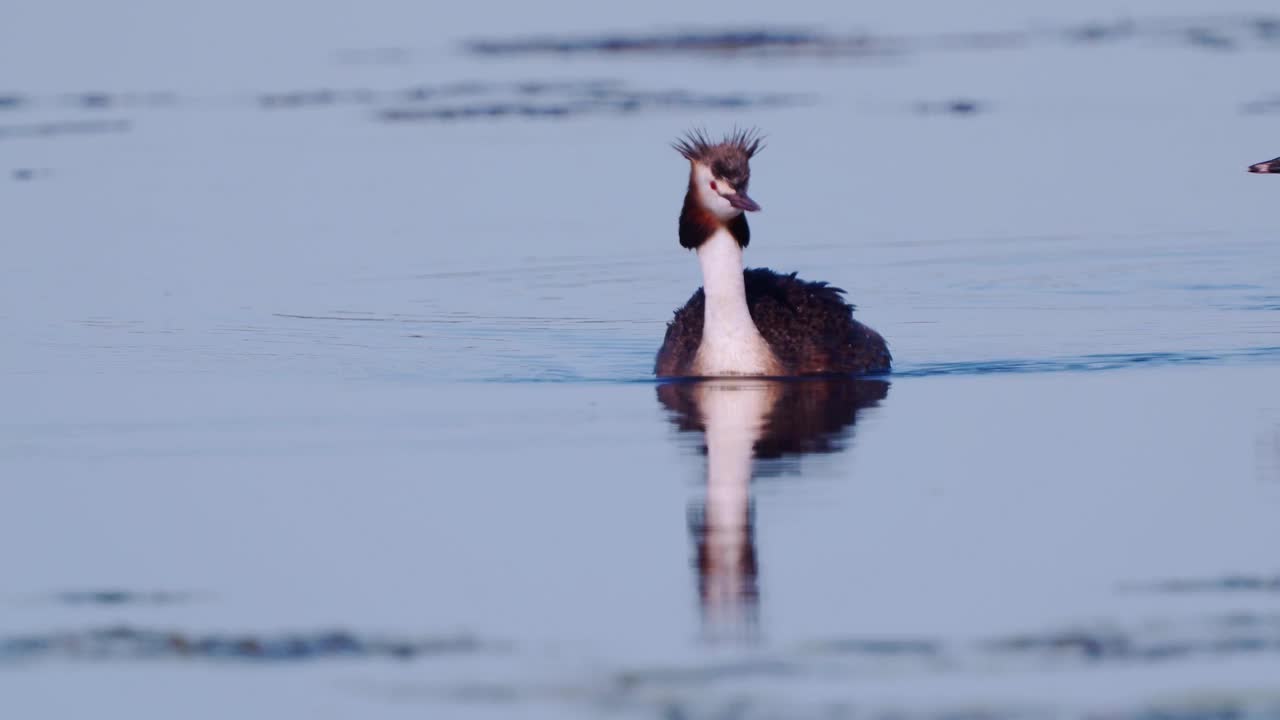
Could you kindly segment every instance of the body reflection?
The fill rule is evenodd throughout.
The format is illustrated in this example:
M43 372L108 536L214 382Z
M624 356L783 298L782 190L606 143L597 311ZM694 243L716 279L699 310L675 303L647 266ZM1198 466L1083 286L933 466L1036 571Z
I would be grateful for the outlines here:
M887 395L889 384L883 381L841 378L796 380L720 379L659 385L658 398L672 413L672 419L682 431L703 432L707 460L705 498L689 507L690 527L695 547L698 593L706 632L712 637L754 637L758 622L759 586L750 482L755 474L780 469L774 462L757 466L756 460L793 461L802 454L840 452L848 444L859 410L875 405Z

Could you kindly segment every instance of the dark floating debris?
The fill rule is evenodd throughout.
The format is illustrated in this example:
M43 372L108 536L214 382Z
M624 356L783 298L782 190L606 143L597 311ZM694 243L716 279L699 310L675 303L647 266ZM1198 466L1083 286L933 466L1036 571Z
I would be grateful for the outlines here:
M131 131L132 123L126 119L109 120L68 121L0 126L0 139L22 137L50 137L66 135L120 133Z
M1144 39L1169 40L1188 46L1218 50L1237 50L1247 47L1280 43L1280 19L1269 16L1239 16L1195 19L1125 19L1109 22L1092 22L1042 30L904 35L880 35L862 32L843 34L791 28L766 28L564 36L535 36L508 38L478 38L465 43L465 49L472 54L490 56L542 54L557 55L601 54L606 55L679 55L818 56L845 57L878 56L933 51L974 51L1021 47L1034 43L1094 44Z
M407 660L437 655L475 653L490 647L470 635L412 638L369 637L342 630L271 635L249 634L197 634L121 626L80 631L0 637L0 662L24 662L52 659L75 660L197 660L276 662L294 662L336 658L357 658Z
M0 110L15 109L24 104L24 98L18 95L10 95L0 94Z

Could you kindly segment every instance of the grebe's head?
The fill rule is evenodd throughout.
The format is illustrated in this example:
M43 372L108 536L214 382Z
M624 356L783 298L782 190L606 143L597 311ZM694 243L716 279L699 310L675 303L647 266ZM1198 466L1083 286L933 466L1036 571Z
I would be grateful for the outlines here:
M1280 173L1280 157L1272 160L1255 164L1249 167L1249 172L1256 173Z
M690 191L700 206L723 222L731 220L746 211L758 211L761 207L747 195L750 176L749 160L763 148L763 139L756 130L735 130L718 143L712 142L702 130L692 130L672 146L691 163Z

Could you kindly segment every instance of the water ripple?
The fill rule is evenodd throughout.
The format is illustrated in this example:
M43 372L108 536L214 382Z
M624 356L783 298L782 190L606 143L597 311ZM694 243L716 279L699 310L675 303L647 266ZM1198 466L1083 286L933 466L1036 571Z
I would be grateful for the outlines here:
M226 661L293 662L340 657L408 660L426 656L474 653L494 647L470 635L459 635L419 638L373 637L342 630L271 634L197 634L179 631L120 626L84 630L0 637L0 663L57 659L68 660L114 660L197 659Z
M1094 354L1064 358L988 360L981 361L926 363L906 366L893 372L893 377L931 377L935 376L1080 372L1097 372L1137 367L1203 365L1280 360L1280 346L1265 346L1210 352L1162 352Z
M965 32L902 34L859 32L844 34L805 29L768 27L695 31L588 34L573 36L536 36L474 39L464 46L472 54L489 57L540 54L565 56L590 54L611 55L647 55L781 57L845 57L868 58L928 52L1021 49L1031 45L1093 46L1126 42L1151 46L1152 41L1221 52L1280 45L1280 19L1264 15L1193 17L1189 18L1139 18L1110 22L1088 22L1043 28ZM395 56L403 62L407 52Z

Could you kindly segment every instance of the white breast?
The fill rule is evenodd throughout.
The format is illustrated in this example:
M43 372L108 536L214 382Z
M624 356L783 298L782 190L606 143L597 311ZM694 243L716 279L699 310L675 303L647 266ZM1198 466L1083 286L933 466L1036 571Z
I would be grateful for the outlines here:
M751 318L746 298L742 254L735 238L723 228L712 235L697 251L703 275L705 303L702 339L694 361L694 373L703 376L747 375L778 375L779 364Z

